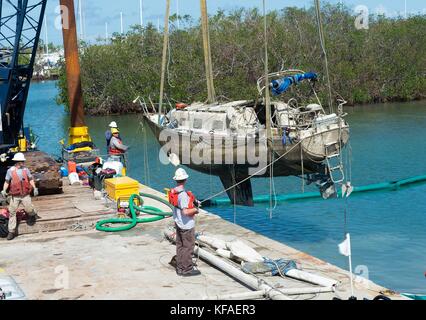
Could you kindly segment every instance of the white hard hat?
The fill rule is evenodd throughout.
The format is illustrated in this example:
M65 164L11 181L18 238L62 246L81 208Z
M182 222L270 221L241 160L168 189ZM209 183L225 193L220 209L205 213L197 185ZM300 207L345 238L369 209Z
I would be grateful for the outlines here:
M116 122L114 121L112 121L109 125L109 127L113 128L117 128L118 127Z
M16 153L13 158L12 161L21 162L26 161L25 157L23 153Z
M189 176L185 170L181 168L177 169L174 178L173 176L173 180L177 181L181 181L186 180L190 177Z

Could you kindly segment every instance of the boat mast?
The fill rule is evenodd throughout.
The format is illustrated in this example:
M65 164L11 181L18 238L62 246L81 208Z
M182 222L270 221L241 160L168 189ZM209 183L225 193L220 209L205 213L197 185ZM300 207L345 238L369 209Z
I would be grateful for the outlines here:
M204 56L205 62L206 75L208 96L208 103L212 103L216 102L216 97L213 78L213 74L211 53L210 42L209 29L208 18L207 5L206 0L200 0L201 12L202 33L203 37Z
M162 57L162 65L161 78L160 91L159 104L158 121L159 126L161 117L163 101L164 91L165 76L166 68L167 57L168 45L169 22L170 6L170 0L167 0L166 5L165 21L164 30L163 50Z

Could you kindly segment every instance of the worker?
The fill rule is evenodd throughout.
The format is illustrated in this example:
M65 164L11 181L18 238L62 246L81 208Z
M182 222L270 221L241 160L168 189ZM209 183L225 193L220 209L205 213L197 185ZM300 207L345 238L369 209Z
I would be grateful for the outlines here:
M127 151L129 147L123 144L121 139L119 135L119 131L116 127L111 129L112 137L110 141L108 151L110 155L119 155L123 154Z
M23 153L16 153L12 160L16 164L7 170L4 186L1 193L5 199L10 195L9 200L9 215L8 232L7 240L12 240L16 237L17 219L17 211L20 204L22 204L27 215L28 215L27 224L31 226L35 224L37 216L37 214L32 204L30 195L32 190L34 190L34 196L37 197L39 193L30 170L23 165L26 160ZM10 187L9 194L8 192L9 186Z
M118 129L118 126L116 122L114 121L112 121L109 125L109 129L105 132L105 136L106 140L107 149L109 148L110 142L113 135L112 134L112 129Z
M194 269L192 258L195 244L195 215L198 214L198 202L194 197L191 192L185 190L185 185L189 177L185 170L181 168L178 168L173 179L176 181L177 186L171 190L169 199L174 207L173 217L175 222L176 232L176 272L178 275L186 277L191 276L196 276L202 273L198 270Z

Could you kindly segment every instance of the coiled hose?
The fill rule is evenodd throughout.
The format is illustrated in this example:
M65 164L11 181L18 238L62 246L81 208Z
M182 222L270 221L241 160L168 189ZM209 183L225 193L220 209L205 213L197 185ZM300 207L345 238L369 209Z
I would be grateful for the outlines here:
M134 194L130 197L129 201L129 205L131 216L131 218L126 218L122 219L118 218L113 218L99 221L96 225L96 230L100 231L109 232L117 232L130 230L134 227L139 223L147 223L161 220L165 218L173 215L173 211L174 207L167 201L157 196L149 194L143 193ZM143 205L144 202L142 197L149 198L153 199L167 206L171 209L171 212L164 212L156 207ZM151 217L138 218L136 213L137 211L151 215ZM126 225L115 227L109 227L103 226L107 224L124 224ZM137 206L133 200L138 199L140 203L140 206Z

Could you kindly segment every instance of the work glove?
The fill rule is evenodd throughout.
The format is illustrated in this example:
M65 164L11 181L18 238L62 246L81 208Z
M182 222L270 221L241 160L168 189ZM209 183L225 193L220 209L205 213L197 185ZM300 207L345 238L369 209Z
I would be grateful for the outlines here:
M5 198L7 198L8 194L7 194L6 190L2 190L1 193L1 195Z
M197 200L194 201L194 206L197 208L201 208L201 201Z
M34 188L34 192L32 193L34 193L34 197L37 197L39 195L39 191L38 188Z

